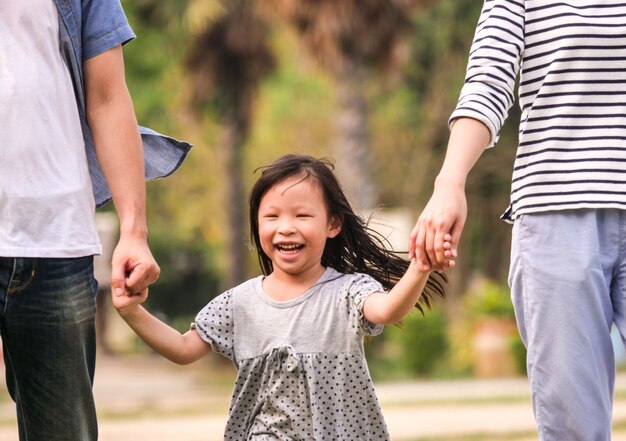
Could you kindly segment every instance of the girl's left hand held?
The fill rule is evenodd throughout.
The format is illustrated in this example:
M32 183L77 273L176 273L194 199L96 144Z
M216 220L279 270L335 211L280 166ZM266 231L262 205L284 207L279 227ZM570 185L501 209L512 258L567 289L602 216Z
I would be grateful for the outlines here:
M132 293L127 290L120 291L113 289L112 292L112 303L120 315L128 314L134 310L146 300L148 296L148 288L146 288L138 293Z

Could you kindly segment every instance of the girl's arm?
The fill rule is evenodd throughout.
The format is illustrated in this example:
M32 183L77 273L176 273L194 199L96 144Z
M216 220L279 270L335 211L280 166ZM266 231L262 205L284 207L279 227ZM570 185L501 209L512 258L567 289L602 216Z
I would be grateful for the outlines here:
M368 296L363 305L363 313L365 318L370 322L376 324L391 324L398 323L410 313L421 296L431 271L423 271L420 265L416 262L416 258L411 259L409 267L403 276L391 290L387 293L377 292ZM444 238L444 243L443 248L448 259L452 258L450 238L452 237L448 234ZM447 266L454 266L454 260L448 260Z
M191 330L183 334L168 325L157 318L140 305L147 296L147 289L137 295L119 294L113 294L113 303L120 315L139 337L154 350L172 362L183 365L191 363L203 357L211 351L210 345L201 338L196 330Z

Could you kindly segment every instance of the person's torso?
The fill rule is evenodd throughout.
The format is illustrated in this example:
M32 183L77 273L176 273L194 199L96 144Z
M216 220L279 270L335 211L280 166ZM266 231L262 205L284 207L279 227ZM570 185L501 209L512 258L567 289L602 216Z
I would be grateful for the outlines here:
M298 353L342 353L363 356L362 342L363 336L359 333L348 305L347 293L341 294L342 285L346 284L347 277L328 268L318 283L294 300L283 302L274 301L263 291L261 279L255 279L248 290L237 291L233 297L233 311L235 323L234 344L235 358L238 362L250 358L269 353L273 348L289 345Z
M497 141L509 109L513 105L516 82L519 76L519 103L522 111L519 129L519 141L512 179L511 202L502 218L513 221L519 214L585 208L626 208L626 191L622 190L626 170L626 3L615 0L485 0L473 41L465 82L456 108L450 119L469 117L482 121L492 134L492 145Z
M295 439L305 441L321 439L352 440L387 440L389 437L369 373L363 350L363 318L353 290L355 278L364 276L345 275L328 268L316 284L296 299L284 302L273 301L263 290L261 278L254 279L241 290L233 289L232 312L235 356L239 370L225 435L235 439ZM372 325L370 332L377 333L383 330L381 326ZM371 285L374 291L379 290L377 285Z
M518 151L514 167L511 200L512 209L517 214L558 209L612 207L626 209L626 192L619 186L626 182L623 177L626 171L626 47L626 4L612 0L596 1L562 1L526 0L525 5L524 30L524 47L521 64L519 98L522 114L520 123Z
M0 115L3 130L0 148L0 255L12 257L75 257L100 253L100 247L93 218L94 202L80 121L72 83L59 49L59 20L57 8L53 0L23 0L19 2L0 0L2 12L0 19Z

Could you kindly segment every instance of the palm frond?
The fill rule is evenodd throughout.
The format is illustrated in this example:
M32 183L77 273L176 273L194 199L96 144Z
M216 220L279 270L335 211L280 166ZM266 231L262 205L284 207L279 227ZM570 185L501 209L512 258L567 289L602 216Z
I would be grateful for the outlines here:
M250 102L261 81L275 69L276 61L268 42L268 33L266 24L248 8L229 11L199 33L193 41L187 61L187 67L191 74L193 91L191 97L191 103L197 109L212 101L218 103L222 110L235 108L244 109L250 106Z
M402 50L403 39L413 28L411 17L413 10L424 7L432 0L264 0L260 4L264 12L286 20L291 23L305 42L306 46L323 67L335 72L341 71L348 65L355 62L384 69L393 69L405 60L407 52Z

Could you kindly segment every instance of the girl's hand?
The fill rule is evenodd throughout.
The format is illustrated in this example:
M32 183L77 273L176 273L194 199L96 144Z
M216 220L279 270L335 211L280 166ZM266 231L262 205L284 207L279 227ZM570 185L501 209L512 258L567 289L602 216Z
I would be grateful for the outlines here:
M363 305L363 314L368 321L377 324L391 324L400 322L410 313L421 296L431 272L436 269L421 264L415 255L410 261L409 267L404 275L388 293L379 292L370 294L366 299ZM451 243L452 238L449 233L443 236L443 248L446 259L445 263L438 271L442 271L455 265L454 257L456 256Z
M131 293L127 290L120 291L113 289L112 292L112 303L120 315L128 314L133 311L147 299L148 295L148 287L137 293Z

